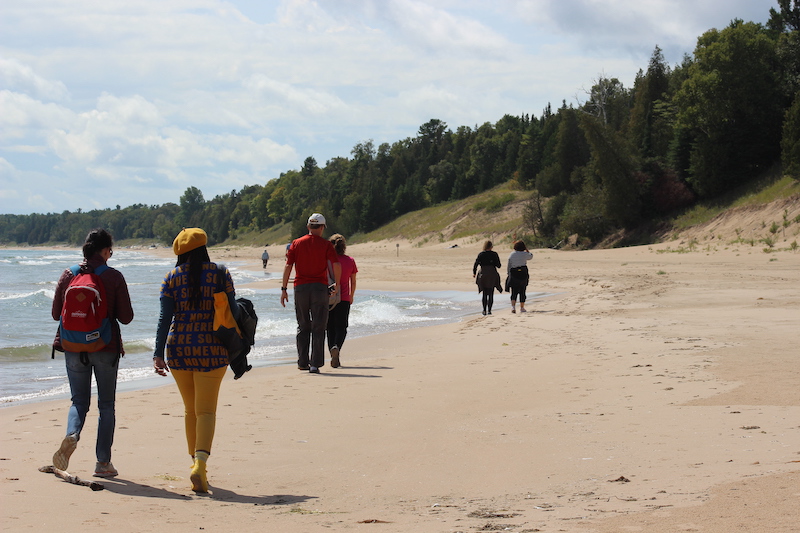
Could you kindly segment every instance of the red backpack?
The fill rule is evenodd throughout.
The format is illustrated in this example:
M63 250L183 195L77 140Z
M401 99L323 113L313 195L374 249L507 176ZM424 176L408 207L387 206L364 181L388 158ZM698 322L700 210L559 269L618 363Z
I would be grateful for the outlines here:
M60 333L61 345L65 351L76 352L94 352L102 350L111 340L112 336L111 324L108 318L108 312L105 289L99 275L107 269L108 265L101 265L92 272L80 272L80 265L71 267L73 277L65 291L60 322Z

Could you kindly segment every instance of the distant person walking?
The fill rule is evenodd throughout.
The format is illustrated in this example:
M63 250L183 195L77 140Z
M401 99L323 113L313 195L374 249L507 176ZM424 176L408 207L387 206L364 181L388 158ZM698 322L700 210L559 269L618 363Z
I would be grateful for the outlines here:
M529 275L527 263L534 256L528 250L525 244L522 240L517 240L513 246L514 250L510 254L507 265L508 279L508 287L511 293L510 297L512 309L512 313L516 313L516 302L518 297L520 302L520 312L525 314L526 290L529 280Z
M293 241L288 249L282 282L280 303L285 307L288 296L288 284L292 270L295 269L294 288L294 300L296 316L298 324L296 340L298 356L298 368L313 373L319 373L319 368L324 365L325 336L329 310L328 268L331 263L334 276L334 291L340 291L341 268L339 258L330 242L322 237L326 224L325 216L314 212L307 221L308 234Z
M96 272L105 292L107 315L111 328L110 341L97 352L80 352L64 351L59 328L53 345L54 349L64 352L72 402L68 415L66 435L53 457L53 465L62 470L68 470L69 460L77 446L90 405L93 374L97 387L99 416L98 421L96 447L96 463L94 477L112 477L118 474L111 461L111 452L115 429L115 398L119 359L124 353L119 323L128 324L133 320L134 314L126 281L119 271L108 266L107 261L113 256L113 240L111 234L104 229L94 229L87 235L82 249L84 260L77 266L63 272L56 286L51 313L54 320L60 320L65 301L65 295L75 275Z
M262 254L261 259L262 257L263 268L266 269L268 262L269 258L269 254L266 248L265 248Z
M341 267L341 284L340 288L341 300L329 312L327 327L327 341L331 359L331 366L337 369L340 365L340 352L346 337L349 324L349 316L356 289L357 268L355 260L346 254L346 239L340 234L334 234L330 239L338 256Z
M235 302L235 291L229 271L210 261L207 248L207 235L201 228L186 228L181 231L173 242L173 250L177 257L175 268L168 272L161 286L160 301L161 312L159 316L154 355L154 369L159 375L164 376L171 372L181 394L185 411L184 421L188 452L193 460L190 478L193 492L208 493L207 466L214 436L219 389L229 363L227 348L213 335L214 307L214 295L217 287L224 287L234 319L238 317L238 307Z
M478 291L482 293L482 299L483 315L492 315L494 291L495 287L502 294L502 289L499 272L496 270L501 267L500 259L497 253L493 251L493 245L492 241L488 240L484 242L483 250L478 255L473 265L473 276L478 287Z

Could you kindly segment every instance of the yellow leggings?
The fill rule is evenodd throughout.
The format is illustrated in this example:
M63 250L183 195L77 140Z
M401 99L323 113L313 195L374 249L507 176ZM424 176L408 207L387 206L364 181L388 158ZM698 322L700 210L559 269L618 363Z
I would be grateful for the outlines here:
M219 391L221 383L228 367L222 367L211 371L205 372L181 370L170 370L176 382L185 407L185 429L189 454L194 457L196 451L204 451L210 454L215 430L216 412Z

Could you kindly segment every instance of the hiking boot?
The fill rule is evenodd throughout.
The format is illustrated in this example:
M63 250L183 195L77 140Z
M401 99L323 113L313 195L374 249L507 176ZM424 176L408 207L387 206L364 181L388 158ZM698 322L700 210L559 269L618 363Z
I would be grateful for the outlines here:
M190 474L190 480L192 484L192 491L199 493L207 493L209 490L207 479L206 462L201 459L196 458Z
M95 477L106 478L114 477L118 475L118 471L116 470L111 462L104 463L102 462L97 462L93 476Z
M59 449L55 453L52 458L53 466L61 470L67 470L69 465L69 460L76 448L78 440L76 434L70 434L63 439Z
M330 348L331 362L331 368L337 368L340 366L339 355L340 350L338 346L334 346Z

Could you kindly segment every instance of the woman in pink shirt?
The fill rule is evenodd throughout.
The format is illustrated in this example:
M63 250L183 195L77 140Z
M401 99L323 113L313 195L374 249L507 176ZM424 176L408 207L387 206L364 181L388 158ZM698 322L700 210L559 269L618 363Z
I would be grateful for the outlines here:
M331 366L337 369L340 365L339 353L346 337L349 320L350 309L356 288L356 277L358 270L354 259L345 254L346 248L346 239L340 234L336 234L329 238L336 251L341 267L340 290L342 300L329 311L327 326L327 342L331 357Z

